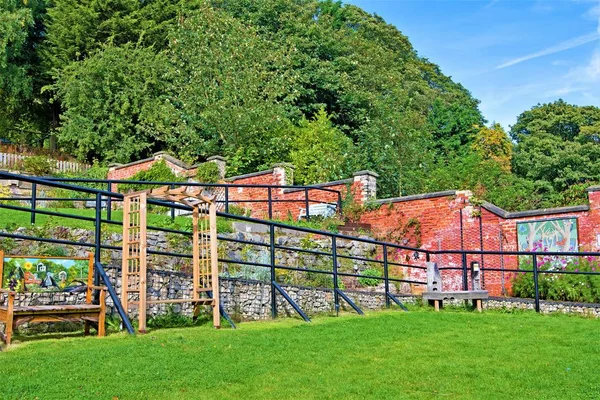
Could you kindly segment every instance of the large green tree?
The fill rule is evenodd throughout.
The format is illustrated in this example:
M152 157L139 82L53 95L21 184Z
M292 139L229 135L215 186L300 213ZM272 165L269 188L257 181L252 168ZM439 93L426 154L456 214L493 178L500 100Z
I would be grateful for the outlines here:
M65 111L62 115L62 125L59 130L59 141L63 148L82 159L98 159L110 162L128 162L134 159L138 159L161 149L167 144L175 111L166 94L170 83L164 77L170 66L165 55L153 53L152 49L127 44L121 47L107 45L82 61L69 64L62 72L56 86Z
M538 105L520 115L516 123L511 130L511 135L517 143L513 160L513 169L516 174L560 193L575 184L598 181L600 177L600 143L598 142L600 118L600 108L589 106L584 107L571 105L561 100L551 103Z
M0 137L8 138L14 141L32 144L43 144L43 132L48 130L50 125L49 108L46 100L41 95L40 90L44 83L41 74L41 66L37 49L42 42L45 35L43 21L45 13L45 0L37 0L23 1L17 0L0 0Z
M192 163L217 153L228 157L231 173L251 172L277 161L290 161L307 152L297 147L296 135L322 110L355 167L380 172L379 192L382 197L426 191L432 174L450 163L454 156L471 156L474 127L484 124L477 102L467 90L444 75L438 66L419 56L406 36L395 27L357 7L330 0L218 0L193 2L185 0L79 0L54 0L32 21L41 21L42 41L31 49L44 84L29 86L31 94L45 92L39 103L53 110L61 146L82 158L125 162L160 150L168 150ZM339 166L324 162L311 165L313 176L333 177L341 175Z

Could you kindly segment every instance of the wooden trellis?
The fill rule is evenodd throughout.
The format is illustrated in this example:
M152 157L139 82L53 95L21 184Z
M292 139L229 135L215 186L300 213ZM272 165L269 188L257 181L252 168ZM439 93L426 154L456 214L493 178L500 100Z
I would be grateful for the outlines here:
M146 328L146 312L149 304L179 303L190 302L194 304L194 315L198 315L200 305L211 305L213 312L213 323L216 328L220 328L219 292L218 260L216 218L216 206L214 200L204 196L199 188L181 187L173 190L165 186L155 189L124 195L123 220L123 245L121 302L126 311L131 307L138 307L139 332L144 332ZM193 274L192 297L187 299L147 300L147 198L177 202L192 207L193 241Z

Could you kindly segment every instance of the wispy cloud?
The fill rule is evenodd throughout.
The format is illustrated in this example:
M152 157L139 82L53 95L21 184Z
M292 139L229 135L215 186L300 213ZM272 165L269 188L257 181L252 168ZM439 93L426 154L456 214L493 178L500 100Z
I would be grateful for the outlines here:
M600 42L594 49L590 57L586 63L574 66L564 75L560 81L561 86L557 89L555 88L546 92L547 96L563 96L573 93L577 93L598 104L598 97L592 94L600 91ZM597 33L600 37L600 1L598 1L596 6L587 11L584 17L597 21Z
M501 0L492 0L484 6L483 9L488 9L492 7Z
M578 47L583 45L600 39L600 30L562 42L558 44L537 52L528 55L513 59L497 66L496 69L502 69L508 67L533 59L544 56L553 54Z

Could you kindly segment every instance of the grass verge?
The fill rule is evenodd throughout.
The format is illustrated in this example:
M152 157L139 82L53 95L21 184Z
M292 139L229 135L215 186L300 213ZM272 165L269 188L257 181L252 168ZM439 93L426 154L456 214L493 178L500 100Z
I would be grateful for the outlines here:
M596 367L600 357L600 345L597 339L600 321L568 316L546 316L529 313L505 314L498 312L475 313L456 311L436 313L426 311L390 312L371 313L365 317L351 316L317 318L311 323L289 320L240 324L239 330L223 329L217 332L208 326L159 330L134 337L118 334L103 338L73 338L34 341L15 346L0 355L3 372L0 387L2 398L172 399L235 398L256 399L369 398L414 399L446 398L451 399L587 399L597 398L600 388Z

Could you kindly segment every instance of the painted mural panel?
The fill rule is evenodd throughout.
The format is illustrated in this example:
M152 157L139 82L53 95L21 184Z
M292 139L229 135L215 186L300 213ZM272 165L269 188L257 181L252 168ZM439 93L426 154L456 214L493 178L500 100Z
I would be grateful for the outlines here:
M525 222L517 224L518 240L518 246L520 251L548 252L573 252L578 250L577 219L575 218L560 219L533 221Z
M42 258L17 258L5 257L2 280L2 287L20 292L32 292L37 293L42 292L65 291L83 291L85 288L88 272L89 263L88 259L64 259Z

